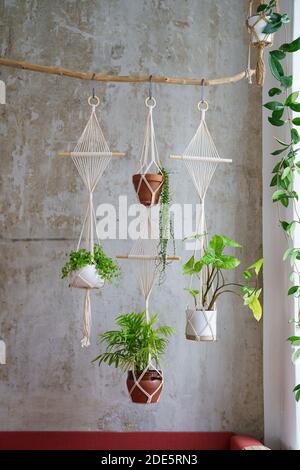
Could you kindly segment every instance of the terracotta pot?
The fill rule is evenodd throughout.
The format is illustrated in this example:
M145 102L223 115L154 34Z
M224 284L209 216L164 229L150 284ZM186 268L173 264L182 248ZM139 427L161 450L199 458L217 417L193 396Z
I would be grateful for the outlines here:
M137 403L143 404L152 403L157 403L161 393L163 387L162 382L162 373L161 371L149 370L144 375L142 379L139 383L140 387L146 392L150 395L152 395L151 399L148 403L148 397L137 385L132 389L135 383L132 371L128 371L128 375L126 383L129 394L131 390L131 398L132 402ZM136 382L142 373L135 372Z
M148 173L150 174L137 174L133 175L132 179L134 186L136 192L139 198L140 203L146 206L149 206L158 204L162 188L163 181L164 179L162 175L158 174L154 174Z
M217 310L206 310L196 309L198 310L186 308L186 339L196 341L216 341L217 317Z

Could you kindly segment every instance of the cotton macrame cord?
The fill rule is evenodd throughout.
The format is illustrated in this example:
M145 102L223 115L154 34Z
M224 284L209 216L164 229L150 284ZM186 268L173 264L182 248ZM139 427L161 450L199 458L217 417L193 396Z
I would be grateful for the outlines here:
M163 183L154 191L152 189L145 176L148 172L160 172L161 166L156 141L153 120L153 110L157 104L151 93L145 102L147 108L149 108L147 119L144 139L142 148L140 161L136 173L141 175L141 179L136 190L137 196L143 181L151 192L151 203L149 207L146 207L144 211L145 217L142 217L141 224L140 238L134 243L128 257L134 262L141 289L145 304L145 318L148 323L150 319L149 304L150 297L157 275L157 266L158 252L156 240L150 238L152 233L151 220L151 209L155 202L155 193L160 190ZM155 366L152 361L150 353L147 366L139 377L137 378L133 367L132 371L134 382L129 394L131 396L136 386L147 398L147 404L152 403L153 398L163 385L163 374ZM162 379L158 388L150 395L142 386L141 382L144 376L149 370L154 370L160 375Z
M192 180L199 197L201 211L198 222L197 233L200 237L199 244L200 242L199 251L200 257L202 257L207 245L205 210L205 197L211 181L219 163L226 163L232 161L229 159L221 159L215 145L208 128L205 118L205 114L209 107L208 102L204 100L202 94L202 99L198 104L198 108L201 113L200 123L194 136L181 156L171 156L170 158L183 160L189 174ZM200 341L201 332L197 332L192 323L192 319L198 309L202 310L207 324L211 332L213 331L211 324L202 302L203 294L203 289L207 283L207 279L201 270L199 277L199 294L197 297L196 308L187 318L187 322L191 327L195 334L195 339ZM191 275L190 289L195 277Z
M87 189L89 194L87 207L77 246L78 251L84 237L86 249L93 255L95 235L99 245L99 241L96 228L96 218L93 201L93 194L99 180L111 160L112 154L105 139L96 114L96 109L101 101L96 95L88 99L88 103L92 108L91 115L81 136L71 155L73 161ZM81 279L86 286L85 291L83 321L83 337L81 341L82 347L90 346L91 315L90 290L99 287L99 282L92 282L88 279L79 271L76 275L77 278Z

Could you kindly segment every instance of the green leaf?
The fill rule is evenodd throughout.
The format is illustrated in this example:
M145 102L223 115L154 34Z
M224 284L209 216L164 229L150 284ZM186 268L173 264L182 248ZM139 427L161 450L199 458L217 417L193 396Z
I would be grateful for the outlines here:
M272 97L276 95L280 95L282 92L282 90L276 87L274 87L270 89L268 93L270 97Z
M233 256L227 255L221 255L215 262L216 267L220 268L221 269L230 270L235 268L240 264L240 260L237 258Z
M300 344L300 337L298 336L292 336L288 338L288 342L289 340L293 346L299 346Z
M281 145L287 147L289 147L290 144L283 141L275 137L275 140Z
M196 300L199 293L199 290L189 288L185 288L184 290L191 294L195 300Z
M273 176L271 180L270 187L273 187L277 185L278 183L278 176L277 174Z
M272 101L268 102L263 105L264 107L273 111L279 111L283 109L283 104L281 102L277 101Z
M293 390L294 393L295 391L300 390L300 384L299 384L295 386Z
M295 399L298 403L300 399L300 390L298 390L295 395Z
M185 275L189 275L193 274L194 268L194 261L195 263L194 254L182 267L182 273Z
M300 137L298 132L297 129L292 128L291 131L291 137L293 144L297 144L300 140Z
M294 249L292 248L288 248L284 253L283 257L283 261L284 261L293 253Z
M284 76L284 72L283 68L281 64L275 56L271 54L269 54L269 64L272 75L279 81L282 79L280 78Z
M293 287L289 288L288 293L288 295L294 295L296 292L297 294L300 288L300 286L291 286Z
M292 103L289 105L290 109L291 109L295 112L300 112L300 103Z
M245 280L248 280L252 277L251 272L246 270L246 271L243 272L243 276Z
M263 30L263 33L267 34L271 34L279 30L282 25L282 23L283 22L279 21L276 23L271 23L271 22L267 24Z
M292 362L295 363L299 360L300 356L300 348L299 348L295 350L292 355Z
M289 76L283 76L280 78L280 82L283 87L286 88L291 88L293 83L293 76L291 75Z
M263 3L264 4L260 4L257 8L257 13L265 11L268 6L267 4Z
M281 50L274 50L270 52L270 56L271 55L277 59L280 60L284 59L286 56L285 52L284 52Z
M248 307L252 310L254 318L259 322L262 316L262 308L259 300L256 295L253 295L253 298L252 298L250 303L248 303Z
M264 260L265 259L261 258L259 259L250 266L248 267L249 271L250 269L254 269L254 270L256 274L257 275L258 275L263 265Z
M290 43L286 43L281 45L279 49L285 52L289 52L290 53L298 51L300 48L300 36Z
M271 155L276 156L286 151L288 147L284 147L286 148L276 150L271 153Z
M285 101L284 105L286 106L290 106L289 105L296 102L299 95L299 91L297 91L292 93L287 97L287 99Z
M286 191L280 189L280 190L275 191L272 196L273 203L274 202L275 202L281 199L281 198L286 196Z
M283 180L291 173L291 169L290 167L286 167L283 172L281 176L282 181Z
M285 123L285 121L281 120L277 120L276 118L276 120L270 117L268 117L268 121L273 125L279 127L284 125Z
M272 119L276 120L280 120L283 115L284 111L284 108L281 109L272 111Z
M300 117L297 117L293 119L292 122L294 125L299 126L300 126Z

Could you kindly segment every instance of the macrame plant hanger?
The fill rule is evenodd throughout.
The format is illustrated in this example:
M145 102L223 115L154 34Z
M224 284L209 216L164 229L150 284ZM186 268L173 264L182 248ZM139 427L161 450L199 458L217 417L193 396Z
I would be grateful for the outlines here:
M253 14L253 6L254 0L249 0L248 15L246 22L247 27L250 35L249 52L248 70L251 70L249 65L250 63L251 46L255 46L258 50L258 54L256 68L256 84L260 86L264 85L265 75L264 48L272 46L273 42L273 33L263 33L264 28L269 22L268 16L262 11L257 13ZM279 13L279 4L278 0L276 0L275 7L276 12ZM264 0L260 0L260 4L266 3Z
M152 95L150 86L149 96L145 102L147 108L149 109L147 119L144 140L139 164L137 170L137 174L141 177L138 184L134 184L136 193L140 202L139 192L145 190L145 185L151 193L151 197L147 199L146 209L142 212L141 223L140 237L135 241L129 254L117 256L120 259L128 259L133 262L140 285L145 304L145 318L148 323L150 318L149 307L149 301L151 293L157 277L159 256L157 245L157 241L151 237L152 233L151 218L151 209L158 201L157 194L160 192L163 182L157 184L153 190L147 179L150 171L160 171L161 167L156 141L153 120L153 110L156 106L156 102ZM133 391L137 388L147 397L147 404L153 403L153 398L163 386L163 373L157 369L150 356L149 354L148 363L146 367L138 378L133 369L132 371L134 382L129 394L132 395ZM141 382L144 376L149 370L153 370L157 372L162 379L158 388L150 395L142 386ZM176 256L169 256L168 261L180 260L180 258Z
M93 96L89 96L88 103L92 109L90 117L73 151L71 152L60 152L59 156L70 156L88 192L88 202L86 211L76 250L77 252L82 246L93 255L95 239L99 243L96 227L96 218L93 201L93 194L98 183L104 172L111 160L112 156L123 156L125 153L117 152L111 152L105 139L96 114L96 109L100 103L99 97L95 96L93 89ZM103 286L104 282L100 277L93 266L94 271L91 276L84 268L71 275L70 282L71 287L81 288L85 290L84 302L83 325L83 337L81 341L82 348L90 345L91 315L90 290L94 289L98 289Z
M197 234L199 238L198 248L200 257L202 257L207 246L206 222L205 217L205 200L206 194L213 176L217 168L220 163L231 163L231 159L220 158L217 150L208 128L205 117L206 112L209 107L208 103L204 98L204 85L201 86L201 100L198 104L198 109L201 113L200 123L195 134L182 155L170 155L171 159L183 161L195 187L199 197L200 206L201 210L197 224ZM204 327L212 331L210 320L205 311L205 305L202 304L202 295L207 283L206 273L200 270L199 278L197 302L196 309L201 309L205 318ZM192 322L194 313L187 314L187 321L194 333L194 339L199 341L201 338L201 331L196 331ZM189 288L193 288L192 287L196 277L191 276ZM196 251L195 246L194 255Z

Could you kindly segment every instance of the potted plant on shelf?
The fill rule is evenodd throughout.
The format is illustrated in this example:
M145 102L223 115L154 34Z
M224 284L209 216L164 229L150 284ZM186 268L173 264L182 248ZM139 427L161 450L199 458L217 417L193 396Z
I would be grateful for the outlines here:
M191 340L202 341L216 341L216 321L217 317L216 306L216 302L219 297L226 293L232 293L241 296L248 307L252 310L254 318L259 321L262 315L262 310L259 298L262 290L258 284L258 276L263 264L263 258L260 259L250 266L243 272L244 283L238 283L227 281L225 273L230 270L234 270L241 263L237 257L223 253L226 247L230 247L237 248L241 246L236 242L225 236L221 235L214 235L210 240L201 259L195 260L194 254L182 267L183 274L196 277L199 281L201 289L186 289L192 296L194 300L194 309L187 308L186 338ZM250 287L249 282L254 272L255 276L255 285Z
M160 396L163 385L163 375L160 369L159 362L163 354L168 343L168 337L174 333L173 329L169 326L162 326L153 328L158 318L156 314L151 316L148 323L144 312L138 313L132 313L122 314L117 317L116 323L119 329L105 332L99 335L100 343L106 344L106 351L97 356L92 362L107 363L107 364L128 372L127 381L127 388L131 398L134 403L140 403L144 404L157 402Z
M69 254L69 259L62 269L62 278L66 278L69 277L70 281L70 287L81 288L99 288L103 286L106 281L109 282L120 276L120 269L114 261L105 254L101 245L95 245L93 253L83 248L76 251L71 251Z

